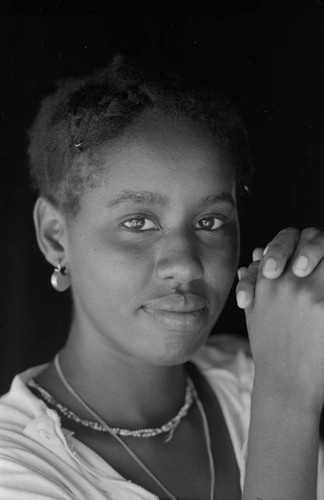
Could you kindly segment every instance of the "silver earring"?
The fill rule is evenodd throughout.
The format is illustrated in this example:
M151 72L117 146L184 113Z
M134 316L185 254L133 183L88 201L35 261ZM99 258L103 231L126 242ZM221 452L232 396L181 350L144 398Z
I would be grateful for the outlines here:
M69 288L71 283L69 271L67 266L62 267L59 263L55 268L52 274L51 279L51 283L54 289L59 292L63 292Z

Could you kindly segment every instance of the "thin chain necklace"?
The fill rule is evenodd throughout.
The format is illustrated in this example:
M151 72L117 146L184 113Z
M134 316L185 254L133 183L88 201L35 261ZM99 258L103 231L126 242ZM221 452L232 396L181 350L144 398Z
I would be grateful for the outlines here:
M131 457L146 473L166 494L171 500L178 500L159 480L134 452L110 427L83 399L68 382L61 368L59 358L59 353L57 353L54 359L54 364L60 379L66 388L93 417L104 426L107 430L121 445ZM202 403L199 398L198 394L191 379L190 378L193 389L193 396L197 404L203 424L206 447L209 461L210 477L210 500L214 500L215 478L215 473L214 464L211 446L211 440L207 418Z

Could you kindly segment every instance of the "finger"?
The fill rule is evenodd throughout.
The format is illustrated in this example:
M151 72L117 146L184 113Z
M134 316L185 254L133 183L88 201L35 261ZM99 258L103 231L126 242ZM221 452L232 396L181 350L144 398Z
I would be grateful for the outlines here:
M253 262L259 260L261 260L263 256L264 249L259 247L258 247L253 250L252 257Z
M239 280L241 280L243 276L247 270L249 268L245 267L240 267L237 271L237 275Z
M255 261L246 269L241 278L236 288L236 298L238 307L244 309L251 305L254 299L255 289L258 273L260 261Z
M267 246L261 263L263 276L269 279L274 279L280 276L284 270L289 260L294 253L299 239L300 231L294 228L285 228L279 232Z
M304 277L311 274L319 263L324 257L324 232L317 228L306 228L301 233L298 245L293 258L292 270L295 275L299 277Z

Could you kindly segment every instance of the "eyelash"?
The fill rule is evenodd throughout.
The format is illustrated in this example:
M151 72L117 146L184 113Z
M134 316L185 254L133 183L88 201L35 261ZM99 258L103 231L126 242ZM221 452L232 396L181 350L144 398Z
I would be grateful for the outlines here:
M134 221L138 222L141 221L150 221L154 226L158 226L157 222L154 221L150 218L145 215L138 215L130 218L121 222L121 225L125 228L130 231L137 232L144 232L157 229L156 227L152 227L148 229L143 229L133 228L126 225L127 223L131 223Z
M145 232L160 229L159 224L151 218L144 214L139 214L131 217L121 222L120 225L125 229L132 232ZM223 216L209 215L211 216L206 216L199 219L195 221L195 225L203 221L209 221L213 219L218 221L220 224L218 227L209 229L211 228L201 227L196 229L200 231L214 232L221 228L224 225L225 221ZM147 229L143 229L143 226L145 227L145 222L142 227L140 228L133 227L127 226L127 223L131 223L135 221L136 222L142 221L146 221L152 222L150 223L156 227L151 227Z
M218 216L211 216L213 215L207 217L203 217L196 221L196 224L201 222L204 221L209 221L213 219L215 220L213 221L217 221L221 224L219 226L215 228L209 229L202 227L197 230L204 231L213 232L218 230L219 229L223 226L225 222L224 217Z

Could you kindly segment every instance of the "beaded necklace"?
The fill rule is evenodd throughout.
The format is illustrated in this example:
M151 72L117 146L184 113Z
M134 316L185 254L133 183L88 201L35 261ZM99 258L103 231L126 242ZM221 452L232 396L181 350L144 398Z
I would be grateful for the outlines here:
M67 418L83 426L100 432L112 432L117 435L127 437L147 438L157 436L166 432L167 436L164 442L167 442L171 440L177 427L181 421L187 414L195 399L195 390L191 379L187 377L185 396L185 400L184 404L179 411L176 416L171 419L160 427L154 428L137 429L133 430L116 427L110 427L110 430L108 431L107 426L97 421L83 419L71 410L61 404L47 391L33 379L29 380L28 385L39 393L46 402L50 404L55 408L63 415Z
M58 375L61 381L66 388L74 397L103 427L108 432L114 437L131 457L144 471L164 492L171 500L178 500L160 481L135 453L109 425L88 405L68 382L61 368L59 360L59 356L58 352L54 359L54 364ZM210 500L214 500L215 480L215 472L214 463L211 446L211 440L207 418L202 403L199 398L198 394L190 377L188 379L186 393L186 398L189 385L193 400L195 400L200 413L203 425L207 454L208 454L210 475ZM40 387L35 381L32 381L31 386L37 389ZM43 395L47 393L52 399L51 395L41 387ZM183 417L182 415L175 427L177 426ZM62 407L62 406L53 399L57 403L58 408ZM187 409L187 413L192 403L192 401ZM183 407L175 418L177 417L183 408Z

